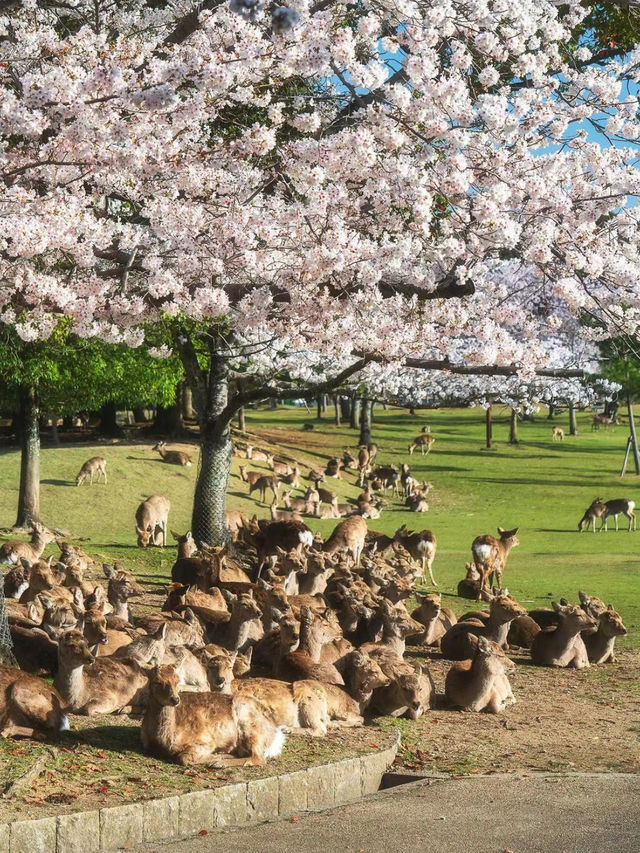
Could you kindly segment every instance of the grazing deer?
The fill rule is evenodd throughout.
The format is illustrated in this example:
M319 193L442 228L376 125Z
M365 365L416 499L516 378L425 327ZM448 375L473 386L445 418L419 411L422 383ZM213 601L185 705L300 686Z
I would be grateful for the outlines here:
M69 723L65 710L65 703L58 691L40 678L17 669L0 666L0 737L22 736L31 737L37 732L43 731L56 732L69 730Z
M424 433L412 439L414 440L409 444L408 449L409 455L413 455L414 450L419 447L422 455L427 455L430 451L433 445L435 440L434 436L429 433ZM426 449L426 454L425 453L425 447Z
M166 442L163 441L156 444L152 449L152 451L158 451L162 459L165 463L177 465L184 467L190 467L192 464L191 456L185 452L174 450L166 450Z
M459 707L467 711L486 711L496 714L504 711L507 706L516 702L506 674L515 670L515 665L505 654L498 644L480 635L477 639L475 651L472 659L464 660L453 664L447 675L445 683L445 698L452 707Z
M594 664L611 663L616 662L614 647L616 637L626 635L627 631L619 614L609 605L598 617L598 627L597 632L583 633L582 638L585 644L589 661Z
M166 547L166 541L168 521L168 516L170 509L170 503L168 499L159 495L152 495L140 504L136 511L136 530L138 547L146 548L150 545L159 545L158 538L160 538L162 547Z
M419 532L414 532L407 529L406 525L402 525L394 534L394 541L400 543L415 561L420 561L422 569L423 577L426 583L426 572L428 571L431 582L433 586L437 586L433 573L433 564L435 557L437 545L437 541L435 535L430 531L425 529Z
M590 524L592 525L593 533L596 533L596 520L601 518L607 507L600 497L597 497L586 510L578 525L578 532L583 532L586 528L587 532Z
M552 439L555 441L563 441L565 436L564 429L559 426L552 426Z
M341 551L347 551L353 558L355 566L358 566L367 535L367 528L366 521L360 516L353 515L347 518L336 526L329 538L322 546L323 553L333 553Z
M520 544L516 536L518 528L508 530L498 527L499 539L488 534L479 536L474 539L471 547L473 560L478 571L482 576L481 590L489 589L493 582L494 574L498 588L502 587L502 577L510 550Z
M75 480L76 486L80 486L88 477L90 485L92 486L94 473L98 479L102 475L106 486L107 480L106 461L103 457L95 456L86 461L82 466Z
M26 559L29 563L33 563L40 559L47 544L55 540L55 535L49 530L39 523L34 523L31 542L27 543L23 541L11 541L3 543L0 547L0 563L5 564L18 564L21 558Z
M617 424L618 426L620 422L617 416L613 417L608 417L602 414L595 414L591 426L592 431L597 430L602 426L606 429L610 427L614 428Z
M145 750L183 765L210 764L221 766L263 766L267 758L276 757L281 753L285 740L284 731L275 725L263 705L251 697L242 695L230 696L218 693L178 693L179 679L174 667L167 665L153 669L149 681L149 703L142 722L142 742Z
M497 643L501 647L506 647L509 628L512 621L520 616L526 615L526 611L506 590L502 590L490 600L489 618L468 618L464 616L443 635L440 646L443 657L452 660L462 660L473 657L474 647L472 637L482 636Z
M97 660L90 650L88 642L78 630L70 630L61 636L58 643L58 671L54 680L55 687L73 712L91 716L101 714L127 712L135 706L140 707L146 702L148 677L137 662L127 659L101 658Z
M197 550L197 546L190 530L184 535L177 534L171 529L171 534L174 540L178 543L177 556L178 559L191 557Z
M531 648L531 654L534 663L547 666L566 667L572 666L577 669L589 668L588 654L580 632L596 628L596 620L579 607L570 605L561 605L553 601L552 605L560 619L559 625L541 630L534 638Z
M618 516L623 513L629 520L629 524L628 531L636 530L636 517L634 511L635 505L635 501L627 499L616 499L605 502L605 511L602 514L602 521L601 530L607 531L607 520L610 516L614 516L616 533L618 530Z

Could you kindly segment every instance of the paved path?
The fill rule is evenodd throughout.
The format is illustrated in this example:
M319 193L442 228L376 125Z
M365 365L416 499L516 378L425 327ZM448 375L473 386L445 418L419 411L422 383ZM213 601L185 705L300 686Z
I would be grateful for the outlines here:
M301 817L296 821L288 820L211 834L205 837L168 845L151 845L140 849L162 853L308 853L491 853L569 853L638 853L640 849L640 777L620 774L564 777L541 776L497 776L466 778L457 780L427 780L398 787L355 804Z

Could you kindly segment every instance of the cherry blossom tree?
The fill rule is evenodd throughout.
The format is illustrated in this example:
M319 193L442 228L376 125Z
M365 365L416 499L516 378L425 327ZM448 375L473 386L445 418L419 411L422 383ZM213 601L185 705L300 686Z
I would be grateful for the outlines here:
M547 370L538 341L540 311L561 329L564 314L589 318L589 336L635 335L640 315L638 276L638 211L630 202L640 187L636 158L638 100L632 85L639 76L640 49L600 56L574 39L590 9L576 0L559 5L551 0L366 0L354 7L335 0L300 0L276 9L241 0L172 3L18 0L0 7L0 318L28 342L51 335L63 317L79 336L143 346L146 327L161 326L172 336L154 355L180 354L201 418L202 448L193 519L195 535L212 543L226 538L223 512L231 449L229 423L242 405L301 386L309 398L339 387L373 361L394 366L528 376ZM287 371L273 368L262 383L252 374L230 388L231 370L260 354L300 361ZM496 259L510 259L528 272L523 284L495 274Z

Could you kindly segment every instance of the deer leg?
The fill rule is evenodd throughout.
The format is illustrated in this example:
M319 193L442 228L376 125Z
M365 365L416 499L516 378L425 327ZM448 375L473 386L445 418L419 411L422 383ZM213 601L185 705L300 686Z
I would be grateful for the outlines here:
M426 566L428 570L431 582L433 586L438 586L437 582L436 582L434 577L432 568L433 564L433 558L428 558L427 556L426 561ZM426 582L426 575L425 580ZM424 574L424 568L423 571Z
M90 485L92 485L93 481L93 471L91 471L90 474Z
M617 513L614 517L615 525L615 531L618 532L618 515Z

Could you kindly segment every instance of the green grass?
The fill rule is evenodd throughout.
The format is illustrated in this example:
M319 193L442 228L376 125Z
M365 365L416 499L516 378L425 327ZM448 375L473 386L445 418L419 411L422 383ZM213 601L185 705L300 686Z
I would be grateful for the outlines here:
M636 475L618 476L626 441L625 430L590 432L591 414L579 415L580 435L561 442L551 441L551 422L542 417L519 425L520 445L509 446L507 416L495 408L494 449L484 450L484 411L477 409L428 411L411 418L405 410L376 408L373 436L380 448L379 462L408 462L407 445L424 423L429 423L436 439L433 451L425 458L415 453L410 461L414 476L433 482L428 515L412 514L390 498L390 509L369 526L390 533L403 523L414 528L430 527L439 539L434 572L448 605L461 612L474 605L454 597L458 580L464 576L464 564L470 557L470 543L477 534L518 526L521 545L511 553L504 579L511 592L527 607L547 604L563 596L575 602L579 588L613 603L622 615L630 635L619 644L629 649L640 645L640 534L627 534L625 518L620 533L577 533L577 523L592 498L636 497ZM77 445L43 449L41 467L43 521L68 530L73 537L86 537L85 550L107 559L120 558L127 566L145 576L147 585L166 583L173 560L174 549L141 551L135 547L134 513L138 503L152 492L164 494L172 500L171 527L182 532L188 528L196 467L183 469L161 463L149 444ZM356 444L357 434L346 426L335 427L330 417L319 423L303 410L286 407L247 412L247 428L278 442L283 450L306 464L321 464L327 457ZM0 454L0 526L9 526L15 519L19 465L18 452L8 450ZM74 487L73 480L83 461L98 451L108 459L109 485ZM246 487L237 476L238 459L234 460L228 505L267 516L268 509L247 498ZM328 484L346 498L360 493L350 472L343 481L330 480ZM336 522L309 520L310 526L326 534ZM302 423L314 421L314 432L302 432ZM553 420L566 427L566 416Z

